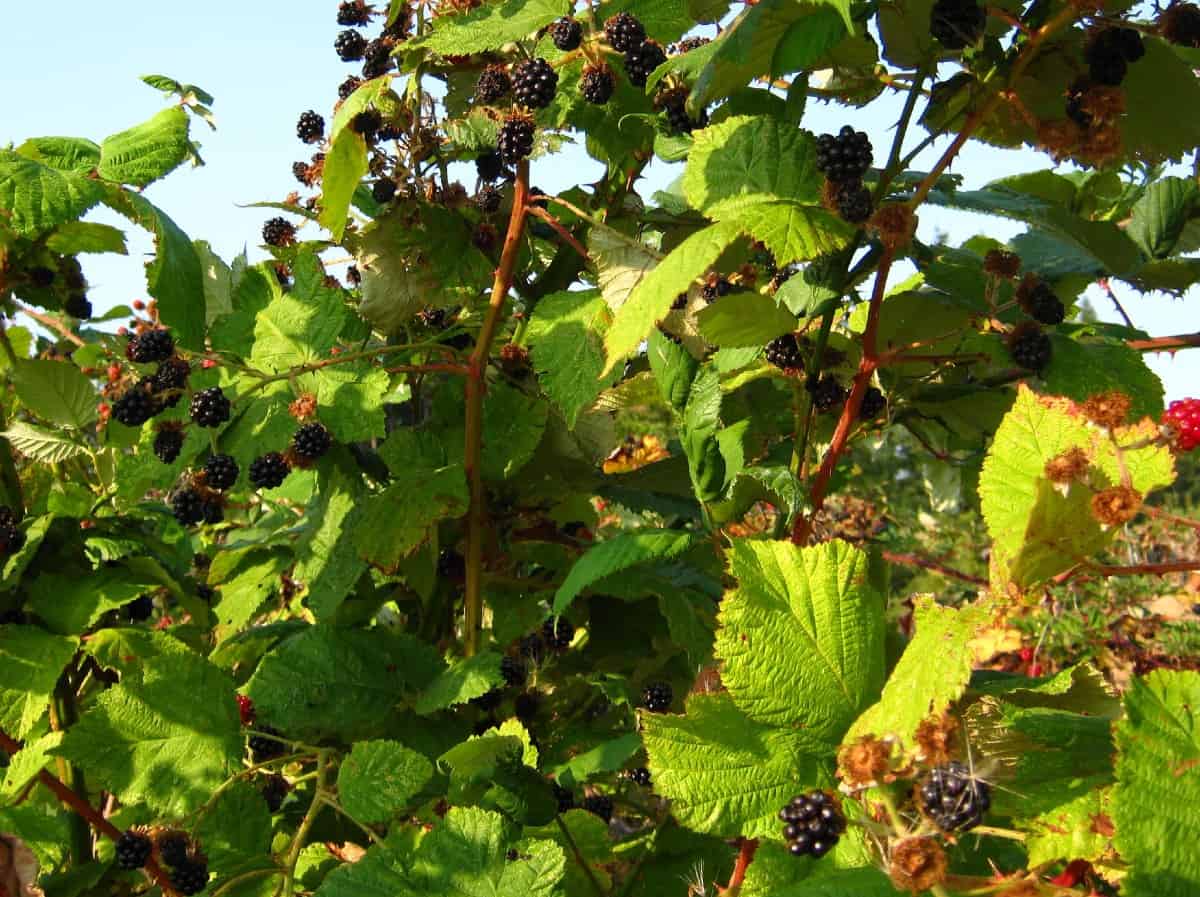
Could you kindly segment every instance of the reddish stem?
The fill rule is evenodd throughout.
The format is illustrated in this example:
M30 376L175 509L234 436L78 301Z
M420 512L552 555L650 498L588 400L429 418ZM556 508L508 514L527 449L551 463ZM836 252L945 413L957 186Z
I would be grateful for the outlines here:
M722 889L718 887L721 893L730 897L736 897L744 881L746 873L753 859L759 844L758 839L741 839L738 856L727 887Z
M1094 565L1090 564L1082 568L1084 571L1103 576L1121 576L1145 574L1159 575L1200 570L1200 560L1189 560L1151 564L1119 565Z
M1200 333L1192 333L1154 338L1142 340L1131 340L1126 343L1132 349L1143 352L1164 351L1173 351L1178 349L1200 347Z
M987 580L962 572L929 559L913 554L884 551L880 555L888 562L901 565L917 567L935 572L947 577L980 586L985 586L989 584Z
M528 213L544 221L584 259L590 261L588 251L554 216L545 209L536 205L532 205L528 207Z

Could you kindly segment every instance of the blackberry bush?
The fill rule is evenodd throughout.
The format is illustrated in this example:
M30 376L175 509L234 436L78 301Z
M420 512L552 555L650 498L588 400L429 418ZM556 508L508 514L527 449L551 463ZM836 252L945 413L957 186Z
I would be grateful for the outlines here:
M920 799L922 809L939 828L948 832L965 832L982 823L984 815L990 807L990 787L974 775L960 761L952 761L947 764L934 768L920 785Z
M230 419L232 406L230 401L219 387L210 387L195 393L191 399L189 412L191 420L201 427L211 428L219 426Z
M515 66L512 72L512 89L516 102L530 109L539 109L548 106L554 99L558 81L558 74L545 59L537 58L522 62Z
M779 813L780 820L784 822L783 835L788 851L795 856L809 856L820 858L835 846L846 827L846 820L834 797L828 792L817 790L793 798Z

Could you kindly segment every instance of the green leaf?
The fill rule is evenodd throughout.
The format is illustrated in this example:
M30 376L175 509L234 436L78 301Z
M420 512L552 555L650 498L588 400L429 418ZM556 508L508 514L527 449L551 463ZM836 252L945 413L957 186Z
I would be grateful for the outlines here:
M817 206L796 204L791 202L774 202L754 205L738 210L737 214L745 232L764 243L781 266L795 261L814 259L841 249L848 243L854 232L853 227L831 213Z
M912 745L918 725L925 719L938 717L963 695L970 678L975 659L970 643L977 633L989 624L989 608L977 605L957 609L939 606L931 597L918 597L914 604L914 635L889 677L878 702L859 717L846 735L847 742L868 734L879 736L895 735L903 745Z
M614 384L620 372L610 371L608 377L602 377L605 360L603 342L612 318L608 305L598 291L566 292L549 294L538 301L527 331L533 363L542 387L548 396L563 413L569 427L574 427L580 412L591 405L602 390Z
M746 897L851 897L894 897L898 892L884 872L872 865L855 868L829 869L809 876L798 882L773 889L769 893L748 888L745 892Z
M1116 844L1124 860L1131 865L1130 875L1122 881L1122 893L1135 897L1184 897L1200 891L1200 731L1194 709L1200 705L1200 673L1157 671L1133 680L1125 696L1126 719L1115 727L1119 753L1116 765L1117 785L1113 795L1113 819L1117 828Z
M29 587L29 600L32 608L53 631L67 635L80 635L106 612L119 607L158 587L158 583L123 566L104 566L83 578L73 575L44 573L36 578Z
M383 724L387 709L398 703L404 693L426 687L442 667L432 648L409 636L393 635L378 629L363 631L316 625L286 639L266 654L244 690L254 702L261 720L297 737L310 733L326 733L351 737L357 732L370 731Z
M27 140L18 147L16 151L20 155L60 171L87 174L94 170L100 161L100 147L92 141L83 138L67 137L35 137Z
M128 804L144 802L165 816L181 816L202 804L230 773L241 758L243 744L232 680L200 655L181 651L168 657L148 658L137 677L124 676L120 684L100 694L93 706L68 731L57 753L82 767L92 780Z
M1119 121L1125 151L1135 153L1140 161L1152 163L1168 160L1178 160L1200 143L1200 123L1194 116L1180 115L1179 111L1200 103L1200 86L1192 71L1192 66L1177 55L1166 41L1158 37L1148 35L1144 41L1145 55L1129 71L1121 86L1126 99L1126 113ZM1163 85L1171 85L1171 90L1164 90Z
M337 782L339 797L342 805L353 818L366 823L386 822L405 809L411 799L420 792L433 776L433 766L424 756L394 741L380 740L356 743L340 767Z
M352 533L352 514L362 498L357 480L349 477L339 465L329 477L321 480L320 505L310 529L298 547L298 559L295 576L307 586L306 604L319 622L329 621L366 568L360 557Z
M687 715L643 714L640 720L656 794L671 800L673 817L689 829L722 837L779 837L778 811L795 793L831 782L831 746L804 728L774 728L745 717L728 694L691 696L687 701Z
M467 485L462 465L453 465L435 470L412 470L363 503L361 513L354 520L352 533L362 559L385 570L395 570L401 561L430 539L440 519L457 517L465 513L468 503Z
M508 0L502 3L487 4L464 15L444 16L437 19L433 30L428 36L411 44L413 48L421 47L439 55L455 55L472 54L499 48L505 44L527 37L562 16L570 14L570 6L563 0Z
M334 292L323 287L306 296L298 289L277 298L256 316L254 345L250 357L255 366L272 373L281 372L328 356L329 349L334 346L345 323L346 310ZM317 266L315 256L306 252L297 259L295 270L298 282L304 270Z
M331 234L335 242L342 240L349 213L350 203L361 180L368 173L368 156L366 144L362 135L350 128L344 128L333 139L324 161L319 221Z
M233 783L220 797L210 811L201 817L195 832L196 839L202 844L211 870L219 875L236 869L248 861L269 857L271 840L271 815L261 793L245 780Z
M699 363L685 348L657 330L651 333L647 347L647 358L656 383L664 401L677 412L683 412L690 396L693 382L699 369Z
M128 254L123 232L111 226L92 222L70 221L59 225L46 240L46 247L52 251L66 255L73 255L83 253L103 253Z
M1163 259L1170 256L1196 206L1197 198L1200 192L1193 181L1177 177L1164 177L1150 184L1140 199L1132 207L1132 218L1125 230L1150 258Z
M8 224L18 235L32 237L79 217L98 203L103 198L104 188L101 183L73 172L61 172L8 150L0 150L0 211Z
M490 652L484 652L471 657L456 660L425 688L415 706L417 714L426 715L465 703L490 691L502 683L504 678L500 675L500 656Z
M98 168L99 175L106 180L122 184L144 187L169 173L185 161L192 153L189 138L189 117L181 106L173 106L164 109L147 121L127 130L106 138L101 145L101 156Z
M0 667L6 671L0 683L0 727L13 738L22 739L31 732L46 712L49 699L61 674L75 653L78 645L77 639L51 635L36 627L11 624L0 626Z
M1021 828L1029 833L1025 845L1029 853L1029 865L1040 865L1058 860L1067 861L1077 859L1096 861L1111 850L1111 836L1103 833L1110 828L1102 823L1106 818L1111 818L1110 791L1092 790L1065 802L1061 805L1023 822Z
M560 768L559 773L568 772L575 783L584 783L594 776L619 770L641 749L641 737L636 733L628 733L608 740L574 757Z
M1135 419L1147 416L1158 419L1163 411L1163 384L1157 375L1148 367L1142 354L1118 340L1073 339L1063 333L1055 333L1051 335L1052 345L1051 362L1044 372L1045 391L1051 394L1065 396L1080 402L1109 389L1125 393L1132 399L1131 414Z
M279 551L251 550L228 575L214 571L210 575L211 584L220 586L220 600L215 609L218 621L216 636L221 641L236 635L256 616L260 608L278 589L280 575L290 562L290 555Z
M19 361L11 373L14 388L23 404L38 417L58 425L82 430L97 420L97 393L90 380L72 363L38 359Z
M605 226L594 225L588 231L588 250L596 265L598 285L608 307L614 311L621 307L661 259L661 255L637 241Z
M797 318L773 298L762 294L749 292L730 295L700 311L697 317L701 334L707 341L722 348L737 347L762 346L779 336L793 332L797 326Z
M605 341L607 356L606 372L611 370L635 350L657 322L666 316L674 299L682 292L686 292L691 283L707 271L725 249L738 235L740 229L737 223L724 222L712 225L688 237L642 280L618 309Z
M514 387L499 383L490 387L484 400L483 417L483 451L482 476L490 480L508 480L521 471L533 456L545 430L548 414L548 405L535 395L530 395Z
M883 600L868 581L868 560L864 552L838 541L803 549L788 542L732 541L729 573L739 584L722 602L715 652L722 662L722 680L735 703L751 720L777 726L800 726L811 737L827 741L838 741L858 715L877 698L884 681Z
M624 533L594 545L577 560L566 579L556 592L552 610L556 614L563 614L582 591L610 575L643 564L674 559L686 552L697 540L697 534L685 531L652 530L638 532Z
M85 447L55 432L20 421L13 421L12 426L4 431L4 438L8 440L16 450L25 456L49 464L57 464L89 452Z
M21 749L10 755L3 779L0 782L0 803L6 803L21 792L25 787L51 760L50 752L60 744L62 737L61 732L50 732L35 740L27 740Z

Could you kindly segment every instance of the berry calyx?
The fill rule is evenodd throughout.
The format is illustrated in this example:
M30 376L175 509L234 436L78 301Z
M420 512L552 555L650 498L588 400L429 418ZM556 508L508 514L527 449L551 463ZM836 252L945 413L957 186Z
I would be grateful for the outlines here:
M532 118L522 114L515 114L505 118L498 132L497 146L501 159L505 162L511 164L529 156L533 149L535 126Z
M216 427L229 420L231 413L231 403L219 387L210 387L195 393L192 398L189 409L190 418L199 426L209 428Z
M273 217L264 223L262 230L262 238L264 243L271 246L282 247L294 244L296 231L295 226L289 221L281 217Z
M166 464L171 464L178 458L184 441L184 433L177 427L169 427L158 431L155 436L153 443L153 452L158 459Z
M786 372L801 372L804 368L804 361L800 343L795 333L787 333L776 338L766 345L765 356L768 363Z
M930 24L930 34L938 40L947 50L960 50L979 41L986 23L986 12L973 0L937 0L931 9Z
M549 29L549 33L556 48L567 53L579 47L582 41L583 32L581 24L576 20L568 17L564 17L554 22Z
M297 123L296 132L299 139L306 143L311 144L319 142L324 137L325 119L313 109L301 113Z
M626 52L624 63L627 76L631 84L638 87L645 87L650 75L656 68L667 60L666 52L660 44L652 40L647 40L638 46Z
M779 813L780 820L784 822L783 835L790 853L795 856L807 855L819 859L835 846L846 827L846 820L836 800L828 792L816 790L806 794L795 796Z
M249 468L248 475L253 487L261 489L274 488L280 486L290 472L290 466L282 454L275 452L269 452L251 461Z
M367 45L367 40L359 31L349 29L338 33L334 43L334 48L339 58L344 62L350 62L362 59Z
M666 682L656 682L648 684L643 690L642 697L643 706L649 711L655 713L667 712L670 708L673 700L673 690L670 684Z
M607 20L604 25L604 33L606 39L612 48L618 52L625 53L637 47L647 39L645 29L640 21L628 12L623 12L615 15Z
M1012 360L1020 367L1035 371L1041 371L1047 366L1051 358L1052 346L1050 339L1037 324L1026 322L1016 327L1007 337L1007 347Z
M822 134L816 140L816 167L828 180L836 182L858 182L871 166L873 158L873 149L868 136L865 132L855 130L849 125L844 125L836 136L832 134Z
M174 342L168 330L159 328L144 331L131 337L126 347L126 356L132 361L139 364L164 361L172 356L174 352Z
M204 469L204 482L209 488L219 491L227 490L235 484L239 474L239 467L236 461L232 456L225 454L214 454L207 459Z
M615 90L616 84L615 77L611 69L606 65L589 65L584 68L579 84L581 94L587 102L596 105L604 105L610 100Z
M118 867L125 870L133 870L143 867L152 853L153 845L149 837L142 833L131 829L123 832L116 844L115 853Z
M527 108L534 109L545 108L553 101L558 81L558 74L544 58L536 58L519 63L514 67L512 75L512 88L516 101Z
M483 69L477 81L474 94L476 103L487 104L494 104L507 95L512 88L512 81L505 67L501 65L491 65Z
M1162 422L1171 432L1175 448L1182 452L1190 452L1200 445L1200 399L1194 398L1172 401L1163 415Z
M952 762L934 768L920 785L919 794L922 809L939 828L948 832L965 832L981 823L984 815L990 806L990 786L976 777L959 761Z
M307 460L315 460L323 456L331 448L333 441L332 436L326 427L317 421L301 426L293 436L292 445L294 452L301 458Z

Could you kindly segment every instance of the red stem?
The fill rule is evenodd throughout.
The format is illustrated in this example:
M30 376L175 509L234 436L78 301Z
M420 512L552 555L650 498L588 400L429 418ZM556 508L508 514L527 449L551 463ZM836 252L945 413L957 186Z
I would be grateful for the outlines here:
M1127 341L1127 345L1134 350L1143 352L1164 351L1171 351L1186 348L1200 347L1200 333L1192 333L1139 340L1133 340Z
M590 261L588 251L556 218L545 209L536 205L532 205L528 207L528 213L535 216L549 224L563 240L567 242L578 254L586 260Z
M941 574L946 577L981 586L989 585L988 580L965 573L931 560L912 554L883 551L880 555L888 562L901 565L917 567Z
M736 897L743 883L747 871L754 857L759 843L757 839L741 839L739 853L727 887L719 890L728 897Z

